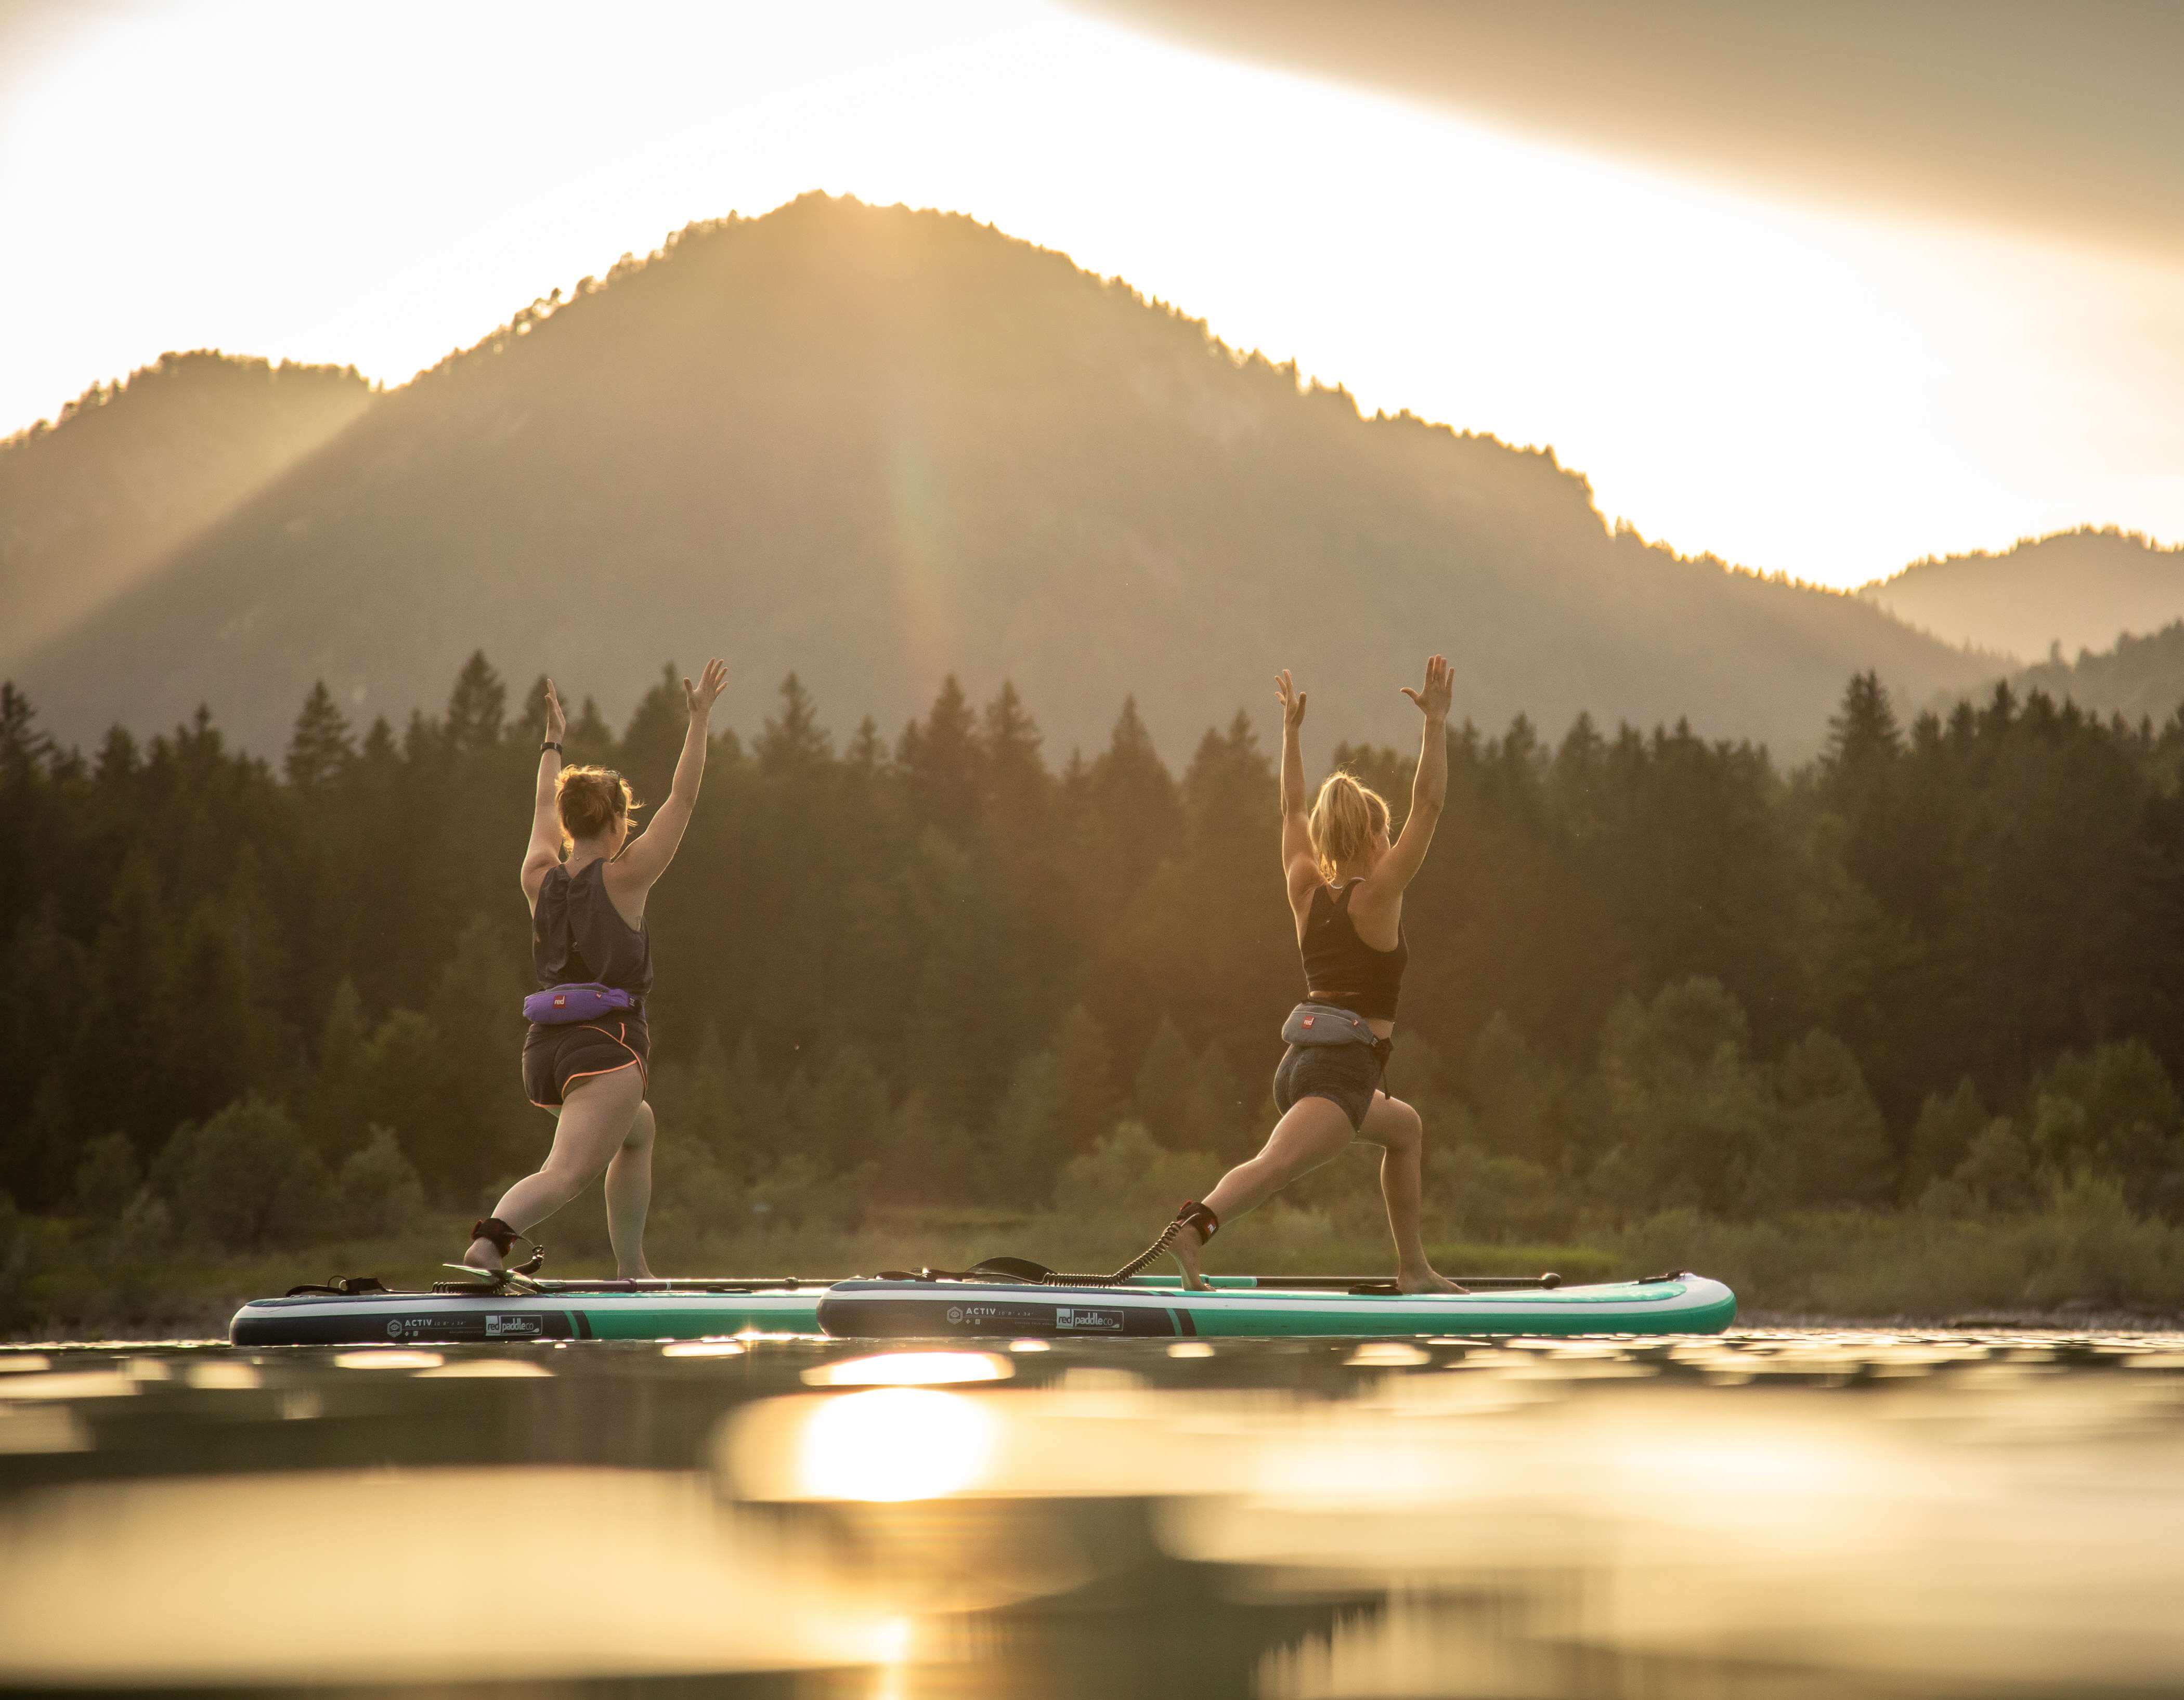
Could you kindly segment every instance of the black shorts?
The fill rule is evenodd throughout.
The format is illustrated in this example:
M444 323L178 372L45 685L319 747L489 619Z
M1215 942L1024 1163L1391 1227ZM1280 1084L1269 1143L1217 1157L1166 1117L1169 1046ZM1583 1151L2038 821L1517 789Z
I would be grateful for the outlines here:
M1273 1077L1273 1097L1278 1113L1285 1114L1299 1099L1315 1096L1328 1098L1341 1108L1355 1129L1361 1128L1385 1072L1382 1050L1359 1042L1329 1046L1289 1047Z
M522 1053L522 1070L527 1097L537 1106L551 1108L561 1105L571 1086L583 1079L635 1065L645 1075L649 1059L649 1032L643 1014L632 1013L605 1016L594 1022L530 1025Z

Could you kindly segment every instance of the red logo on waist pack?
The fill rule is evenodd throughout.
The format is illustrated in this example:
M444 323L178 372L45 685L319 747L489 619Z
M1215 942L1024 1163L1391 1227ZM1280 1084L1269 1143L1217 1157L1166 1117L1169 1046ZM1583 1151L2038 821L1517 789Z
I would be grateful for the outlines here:
M553 1007L558 1008L566 1008L567 1001L566 994L560 994L555 996L553 1001Z
M1303 1019L1301 1025L1306 1028L1311 1028L1316 1021L1316 1017L1311 1016L1306 1016Z

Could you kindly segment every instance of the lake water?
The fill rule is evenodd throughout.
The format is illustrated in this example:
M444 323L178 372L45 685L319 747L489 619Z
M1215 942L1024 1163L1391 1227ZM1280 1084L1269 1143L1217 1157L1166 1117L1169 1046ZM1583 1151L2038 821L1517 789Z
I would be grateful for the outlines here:
M871 1348L810 1339L358 1350L96 1346L0 1350L0 1683L17 1689L372 1690L820 1696L1537 1697L2059 1695L2184 1692L2184 1336L1798 1331L1673 1341L994 1342L994 1350Z

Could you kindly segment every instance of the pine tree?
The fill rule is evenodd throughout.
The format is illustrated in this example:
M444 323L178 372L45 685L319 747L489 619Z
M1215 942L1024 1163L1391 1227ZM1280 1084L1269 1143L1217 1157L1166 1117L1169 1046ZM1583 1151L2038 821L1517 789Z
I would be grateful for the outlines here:
M875 776L888 764L888 755L876 721L868 714L860 722L844 758L846 764L853 772L866 779Z
M1822 760L1822 770L1831 788L1838 792L1865 786L1875 774L1892 764L1904 753L1903 737L1888 694L1874 670L1854 675L1847 687L1840 708L1829 722L1830 736Z
M354 981L345 976L337 984L319 1034L309 1084L304 1095L301 1125L305 1136L325 1160L335 1164L363 1139L365 1125L365 1106L371 1031Z
M52 740L36 726L36 712L28 697L10 681L0 681L0 787L12 789L26 782L31 774L46 764L55 753Z
M473 652L460 670L453 688L443 721L444 735L451 748L465 753L490 748L500 741L505 714L507 693L505 685L481 650Z
M911 804L920 820L936 827L958 842L967 842L977 833L985 766L973 714L956 676L946 677L924 723L907 726L897 752L897 761L906 776Z
M1131 1108L1159 1142L1172 1147L1187 1145L1196 1071L1186 1044L1172 1019L1163 1014L1135 1075Z
M825 766L832 758L831 739L817 722L816 704L794 671L788 675L778 689L783 706L778 714L767 719L755 747L760 770L770 775L811 773Z
M1081 1003L1069 1010L1058 1032L1054 1047L1060 1069L1065 1132L1070 1150L1088 1152L1106 1131L1121 1106L1114 1077L1114 1051L1100 1025Z
M312 791L335 778L354 756L348 724L321 679L314 685L295 722L284 764L285 776L291 787L301 791Z
M667 793L687 731L689 716L679 674L671 660L664 665L659 679L641 699L623 733L615 764L631 779L644 803L653 805Z

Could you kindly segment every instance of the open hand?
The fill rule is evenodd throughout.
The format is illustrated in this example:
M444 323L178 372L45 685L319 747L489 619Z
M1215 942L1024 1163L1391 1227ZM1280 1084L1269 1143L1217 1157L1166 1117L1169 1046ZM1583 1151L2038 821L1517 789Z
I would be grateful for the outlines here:
M566 731L566 714L553 681L549 678L545 681L544 695L544 741L559 744L563 741Z
M1452 697L1452 668L1444 657L1435 653L1428 660L1424 683L1421 691L1401 686L1402 692L1429 720L1445 720L1451 706Z
M1306 694L1295 689L1290 670L1284 668L1276 676L1278 696L1283 708L1283 722L1285 731L1293 731L1301 726L1306 712Z
M689 714L694 719L707 718L725 686L727 675L724 663L716 657L707 662L699 682L694 686L687 676L682 681Z

